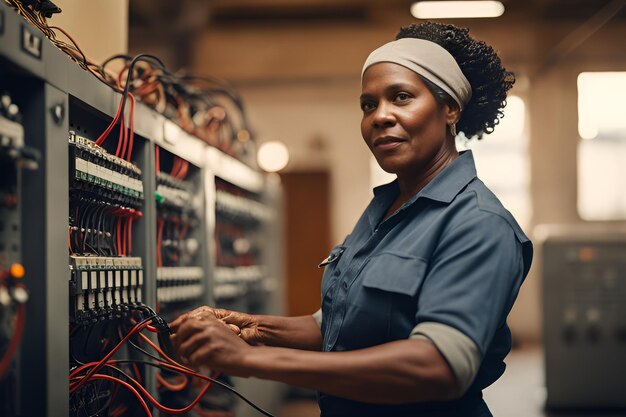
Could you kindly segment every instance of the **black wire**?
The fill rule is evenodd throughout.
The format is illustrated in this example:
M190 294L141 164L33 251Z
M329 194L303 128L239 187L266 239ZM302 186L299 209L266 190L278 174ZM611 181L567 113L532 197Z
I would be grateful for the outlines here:
M108 58L100 64L99 68L101 69L103 73L106 65L111 62L118 59L123 59L127 61L132 59L133 58L129 55L123 54L117 54Z
M276 417L270 413L246 398L243 394L239 393L235 388L214 378L202 374L196 375L188 375L183 372L175 370L165 366L161 365L148 361L140 360L122 359L120 360L116 360L117 363L139 363L157 368L168 371L183 374L181 375L191 376L210 381L230 391L240 398L249 405L256 410L262 414L268 417ZM157 358L158 361L163 362L163 359ZM149 354L148 354L148 356L155 357Z
M95 245L99 256L105 256L106 254L102 252L100 245L101 240L100 237L102 217L105 205L100 205L94 212L93 217L94 215L94 228L96 229L95 233L96 245ZM95 221L96 213L98 213L97 218L97 222Z
M160 69L165 70L165 66L161 60L157 57L153 55L147 54L137 54L132 60L129 65L127 78L122 95L123 95L123 99L121 108L120 115L124 116L124 111L128 95L133 74L133 70L136 63L140 61L151 63L156 62L160 67Z
M232 392L253 408L262 414L269 417L274 417L273 415L255 404L229 385L212 378L205 375L200 375L201 378L214 382ZM128 341L132 347L149 357L161 363L163 360L140 347L130 339ZM137 363L142 363L146 365L154 366L171 371L176 372L176 370L158 365L148 361L141 361L137 360ZM152 308L146 305L140 307L147 310L156 318L161 318L154 311ZM193 372L196 372L191 369L180 365L183 369Z
M230 391L240 398L255 410L268 417L276 417L246 398L243 394L239 393L235 388L216 379L202 374L192 376L210 381ZM116 363L139 363L150 366L156 367L160 369L179 373L185 375L185 373L150 361L125 359L123 360L115 360ZM138 346L129 337L128 341L134 348L151 358L159 362L163 362L163 360ZM162 320L155 312L138 323L136 325L142 324L149 320L158 319ZM125 372L107 363L106 366L112 368L128 378L130 378ZM148 306L140 306L140 311L145 310L149 312L154 312L154 310ZM193 372L191 369L181 366L184 369ZM72 358L76 363L81 363L73 357ZM89 381L93 383L97 381Z

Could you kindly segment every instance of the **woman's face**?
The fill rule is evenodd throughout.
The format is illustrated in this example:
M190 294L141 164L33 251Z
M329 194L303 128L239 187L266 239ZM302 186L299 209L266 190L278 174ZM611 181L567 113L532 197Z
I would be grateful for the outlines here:
M380 165L385 171L403 176L417 175L428 170L436 161L452 152L456 152L453 137L449 136L447 124L458 120L458 110L450 106L439 104L422 79L414 72L400 65L392 63L377 63L366 70L363 77L360 102L363 113L361 128L363 138Z

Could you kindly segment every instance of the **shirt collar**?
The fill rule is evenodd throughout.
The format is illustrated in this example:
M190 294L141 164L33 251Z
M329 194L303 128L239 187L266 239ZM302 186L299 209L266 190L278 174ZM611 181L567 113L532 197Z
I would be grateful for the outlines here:
M463 188L477 175L473 155L471 149L460 153L459 157L446 167L439 173L421 190L406 204L409 204L421 197L446 203L450 203ZM398 194L398 188L397 179L390 183L373 189L375 198Z

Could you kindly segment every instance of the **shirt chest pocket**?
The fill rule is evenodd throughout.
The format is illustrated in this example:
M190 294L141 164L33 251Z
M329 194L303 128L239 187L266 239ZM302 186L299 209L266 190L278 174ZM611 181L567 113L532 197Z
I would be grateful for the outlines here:
M363 287L402 295L415 296L423 281L426 271L427 265L425 260L419 258L401 254L386 252L372 257L361 273Z
M426 276L427 264L423 259L402 254L386 252L377 255L369 259L350 289L346 321L343 328L353 340L368 341L365 345L359 347L369 346L395 340L406 338L415 325L415 317L418 306L417 301L420 289Z

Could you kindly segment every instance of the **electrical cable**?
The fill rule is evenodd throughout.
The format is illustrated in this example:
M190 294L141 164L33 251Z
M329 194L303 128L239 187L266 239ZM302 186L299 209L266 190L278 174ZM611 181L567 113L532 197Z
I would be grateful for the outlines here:
M23 333L25 322L25 317L26 313L24 304L17 302L14 331L7 348L0 360L0 380L4 377L12 361L14 354L20 343ZM26 288L20 284L20 288Z
M143 398L139 393L133 386L126 382L114 377L108 375L102 374L95 374L95 373L87 377L73 377L69 380L74 380L78 379L78 382L79 386L88 380L107 380L121 385L128 389L138 400L141 405L147 416L152 417L152 413L150 411L147 404Z
M78 383L70 385L70 394L74 393L80 387L107 362L112 355L134 334L138 331L142 329L151 320L157 316L152 316L143 320L136 325L106 356L89 372L84 379L81 379ZM75 376L76 370L70 373L70 377Z
M136 324L102 360L85 364L73 370L70 374L70 395L74 395L80 387L90 380L104 379L115 382L120 380L126 388L134 386L111 376L97 373L103 367L109 368L113 365L119 363L141 363L149 366L153 366L201 379L222 386L235 394L256 410L268 417L274 416L253 403L227 384L223 383L215 378L198 373L176 362L141 332L152 321L156 320L166 326L165 322L148 306L141 305L137 309L151 315ZM175 410L164 406L154 399L136 380L124 373L131 383L135 384L137 394L140 398L139 390L153 404L162 411L178 413L188 411L196 405L209 388L211 384L207 384L193 402L183 409ZM143 353L157 361L156 363L138 360L126 360L122 361L109 359L126 342ZM136 334L140 336L164 358L166 362L137 346L132 340L132 336ZM88 373L83 376L79 374L89 369Z

